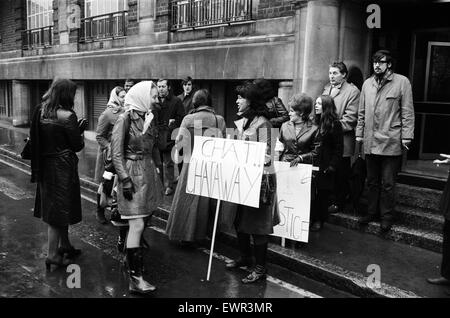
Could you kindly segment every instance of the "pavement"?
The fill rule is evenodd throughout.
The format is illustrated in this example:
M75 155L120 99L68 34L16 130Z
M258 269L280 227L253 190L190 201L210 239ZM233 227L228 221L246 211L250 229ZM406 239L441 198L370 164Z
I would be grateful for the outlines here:
M333 288L333 292L324 292L326 298L337 294L334 290L341 290L343 297L351 295L359 297L398 297L402 298L417 297L447 297L445 288L428 284L425 278L438 276L441 259L439 248L424 248L417 244L404 244L401 239L371 234L369 230L343 226L337 222L332 222L336 224L326 224L321 233L310 233L310 242L306 244L297 244L290 242L283 248L280 243L280 239L273 237L269 249L269 259L271 266L287 273L287 277L295 273L304 279L320 283ZM7 123L0 121L0 162L27 171L27 163L19 159L17 155L23 147L23 140L28 133L28 129L12 127ZM94 171L97 146L95 142L86 140L86 147L79 155L79 171L83 186L82 192L85 197L91 197L96 186L92 180ZM169 244L163 232L170 210L171 197L166 197L166 200L152 220L151 241L160 244ZM231 233L220 233L219 238L219 251L226 255L236 254L236 239ZM165 266L166 261L175 261L162 253L154 258L162 261L159 266ZM104 263L114 271L119 271L119 263L114 263L114 255L110 264ZM118 293L113 293L115 297L123 292L123 282L115 282L115 290L122 290ZM112 241L109 245L110 255L114 254ZM97 227L93 219L87 226ZM353 216L345 215L343 219L351 219ZM83 208L94 211L94 206ZM210 290L209 295L214 295L214 290ZM168 282L160 281L164 287ZM327 288L319 288L318 294L322 296L319 291ZM108 246L102 249L108 252ZM199 251L204 251L205 247L201 247ZM438 192L429 194L436 196Z

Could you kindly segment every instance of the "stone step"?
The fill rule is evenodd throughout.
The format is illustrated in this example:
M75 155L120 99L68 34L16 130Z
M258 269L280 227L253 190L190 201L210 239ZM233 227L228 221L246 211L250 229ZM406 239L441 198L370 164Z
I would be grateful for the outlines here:
M417 187L409 185L403 184L397 184L397 202L406 206L425 209L439 214L439 204L443 189L439 190Z
M433 232L441 232L443 228L445 219L442 215L433 213L433 211L429 210L425 210L407 206L401 205L396 205L396 218L395 223L408 227L421 230Z

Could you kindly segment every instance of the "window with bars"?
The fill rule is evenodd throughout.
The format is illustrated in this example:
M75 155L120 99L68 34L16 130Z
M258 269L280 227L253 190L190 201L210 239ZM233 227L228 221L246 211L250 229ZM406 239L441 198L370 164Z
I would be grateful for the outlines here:
M29 49L39 47L52 46L53 18L52 0L26 0L27 18L27 29L22 33L23 49Z
M171 30L174 31L189 28L194 28L205 27L223 24L228 24L252 20L252 0L171 0Z
M126 0L85 0L85 17L82 21L81 26L81 36L80 40L83 42L110 38L121 37L126 35L128 5Z

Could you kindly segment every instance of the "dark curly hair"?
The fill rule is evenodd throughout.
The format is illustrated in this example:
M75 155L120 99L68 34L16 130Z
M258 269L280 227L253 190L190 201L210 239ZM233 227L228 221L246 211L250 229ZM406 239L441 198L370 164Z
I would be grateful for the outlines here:
M264 101L266 102L268 101L277 95L274 88L272 84L269 80L261 78L260 79L256 79L253 83L258 86L261 91L261 95Z
M263 98L261 89L255 84L251 82L245 82L244 84L237 87L235 92L240 96L248 100L250 104L249 106L254 113L259 116L267 116L267 112L264 99Z

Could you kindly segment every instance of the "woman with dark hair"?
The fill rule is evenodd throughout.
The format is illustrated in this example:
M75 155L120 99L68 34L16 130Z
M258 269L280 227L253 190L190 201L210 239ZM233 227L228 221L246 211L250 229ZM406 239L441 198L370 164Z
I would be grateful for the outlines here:
M75 83L67 79L56 79L43 97L43 102L35 111L31 125L30 132L32 155L31 161L32 173L32 182L37 182L37 187L34 212L34 216L42 219L48 226L48 255L45 262L47 270L51 270L51 265L59 266L67 266L71 259L79 255L81 251L71 245L68 234L69 225L78 224L82 218L81 207L80 184L78 173L78 158L76 154L84 148L84 140L83 133L87 125L87 121L83 119L79 121L73 109L75 95L77 87Z
M315 193L315 198L312 210L311 217L312 222L311 231L320 231L328 215L329 197L332 191L335 180L335 173L341 159L343 152L343 129L338 116L335 104L332 97L325 95L318 97L315 103L316 123L319 129L316 139L320 144L317 159L319 170L314 179L313 186Z
M279 218L278 211L273 208L274 201L272 197L259 203L261 207L257 208L236 204L229 204L223 205L231 208L230 211L225 211L222 215L222 223L228 227L233 225L237 233L240 254L240 258L227 263L227 268L236 268L244 266L252 266L252 256L250 239L253 238L256 265L248 276L242 279L243 284L252 283L265 278L267 273L266 264L266 256L267 252L269 235L273 233L273 227L279 223ZM261 189L265 191L265 184L271 184L274 193L276 185L274 173L270 166L272 161L271 155L271 133L272 125L266 116L267 112L261 95L261 91L258 86L252 83L246 83L245 85L237 87L236 91L238 95L237 101L238 111L238 116L242 117L235 122L238 132L238 139L262 142L267 144L267 148L263 179L268 182L262 182Z
M117 194L118 208L122 219L128 220L129 230L126 243L127 259L129 270L129 292L146 293L153 291L157 288L143 279L144 268L143 259L143 252L140 245L145 228L145 218L151 215L158 207L163 200L162 184L157 172L155 163L152 155L157 136L157 119L154 113L156 104L158 100L158 88L152 81L144 81L133 86L128 92L125 98L126 111L120 115L113 129L111 140L112 159L118 178Z
M96 132L96 139L99 145L96 162L95 173L95 181L100 184L97 194L97 212L96 216L99 223L104 224L108 224L104 214L107 203L102 198L110 196L110 193L104 193L105 185L103 182L103 177L105 170L105 165L112 165L110 146L112 131L113 127L119 116L124 110L124 101L126 93L125 89L117 85L110 93L110 97L105 110L99 117Z
M182 242L183 244L197 242L206 239L209 234L212 227L213 214L216 200L186 193L186 188L190 161L189 154L191 154L194 146L194 136L198 128L194 130L194 123L201 122L202 134L203 136L208 129L207 136L223 137L225 135L226 125L224 118L216 113L212 106L212 101L209 93L205 88L196 92L193 97L193 110L182 121L178 135L176 139L177 148L183 147L184 162L172 205L171 210L166 229L169 239Z
M266 108L267 112L267 118L271 123L274 128L280 128L284 122L289 121L289 114L281 99L277 95L276 91L274 89L272 84L269 80L263 79L256 79L254 82L259 88L261 91L261 96L265 103Z
M318 143L315 140L318 128L311 119L311 115L313 104L312 98L305 94L295 94L290 100L288 105L290 109L289 114L291 120L283 124L280 131L279 140L275 149L278 153L279 160L285 162L290 162L292 167L300 163L309 164L314 164L317 154Z

